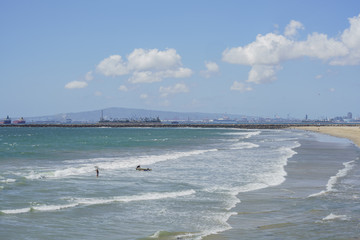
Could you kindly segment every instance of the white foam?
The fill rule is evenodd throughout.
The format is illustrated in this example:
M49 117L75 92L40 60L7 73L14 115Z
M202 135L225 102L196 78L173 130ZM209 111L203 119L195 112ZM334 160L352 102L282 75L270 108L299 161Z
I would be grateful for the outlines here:
M16 214L30 212L31 210L31 208L23 208L19 209L15 209L5 210L1 210L2 213L9 214Z
M72 202L67 204L47 205L37 205L30 207L17 209L1 210L2 213L7 214L16 214L25 213L33 211L38 211L42 212L47 211L57 211L62 209L71 208L81 205L89 205L108 204L116 202L121 202L144 201L148 201L169 198L174 198L186 196L191 195L196 193L196 191L191 189L192 190L188 190L176 192L154 193L148 193L139 195L127 196L118 196L106 198L77 198L70 200Z
M234 150L239 149L247 149L256 148L260 146L258 145L253 143L247 142L237 142L239 143L232 144L230 148L230 149Z
M339 170L337 174L335 176L331 176L326 186L326 190L321 191L321 192L309 195L308 197L313 197L320 196L337 190L333 188L339 179L346 176L349 171L353 168L353 165L354 161L350 161L348 162L343 163L344 167L344 168Z
M302 146L298 142L294 142L293 146L287 147L281 147L277 150L280 155L277 160L278 161L275 165L273 162L267 167L266 171L261 172L257 177L258 178L257 182L250 183L239 187L233 188L233 191L237 194L243 192L248 192L266 188L271 186L275 186L279 185L285 181L285 177L287 176L287 172L285 170L285 166L287 165L288 159L294 155L298 153L292 149Z
M330 214L321 220L325 221L340 220L341 220L345 221L351 219L345 215L336 215L332 213Z
M262 132L260 131L252 131L250 132L234 132L224 133L223 135L239 136L242 136L242 138L247 139L260 134Z
M226 206L225 209L229 211L230 210L236 206L237 204L241 202L239 198L237 196L238 192L234 191L233 192L233 188L221 187L212 187L204 189L204 191L212 193L222 194L226 196L224 199L226 199L225 202Z
M216 223L216 224L213 225L216 226L202 232L201 233L199 237L194 239L202 239L202 238L210 235L217 234L224 231L232 229L231 225L227 222L231 216L238 214L235 212L225 212L227 213L217 214L215 218L214 215L212 221Z
M57 169L52 171L42 172L36 172L32 171L25 176L26 178L31 179L56 178L63 178L71 176L79 176L90 175L94 173L94 166L98 166L100 169L109 170L117 170L127 168L133 168L140 164L143 165L149 165L154 164L159 162L175 160L184 157L203 154L210 152L219 151L216 149L206 149L202 150L196 150L181 152L176 152L166 153L158 155L145 155L133 157L124 157L102 158L71 160L65 162L69 164L61 169Z
M188 190L184 191L176 192L154 193L147 193L139 195L125 196L119 196L108 198L78 198L74 200L79 204L91 205L102 204L106 204L116 202L124 202L143 201L156 200L168 198L175 198L190 195L197 193L193 190Z
M2 179L4 180L0 180L0 183L12 183L16 182L16 179Z

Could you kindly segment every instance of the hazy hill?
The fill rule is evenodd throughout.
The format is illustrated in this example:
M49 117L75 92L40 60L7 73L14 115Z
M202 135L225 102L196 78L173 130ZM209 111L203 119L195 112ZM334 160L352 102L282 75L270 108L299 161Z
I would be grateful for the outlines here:
M26 118L27 123L28 122L47 121L66 122L66 119L70 119L74 122L97 122L101 119L102 110L104 119L108 120L119 119L131 119L150 118L154 118L159 117L162 121L167 120L194 120L215 119L220 118L227 117L231 119L239 119L245 117L242 115L230 114L208 113L181 112L158 111L154 110L134 109L124 108L106 108L108 109L90 111L74 113L65 113L54 115L45 116L37 117L30 117Z

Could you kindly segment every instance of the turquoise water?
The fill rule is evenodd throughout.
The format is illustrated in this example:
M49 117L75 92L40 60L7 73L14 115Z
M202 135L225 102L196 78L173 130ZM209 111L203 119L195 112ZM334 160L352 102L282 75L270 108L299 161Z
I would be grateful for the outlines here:
M252 204L246 205L246 194L258 193L263 190L270 190L278 186L282 186L291 180L286 166L296 157L301 159L303 141L325 142L322 152L327 152L326 139L318 139L304 132L284 130L193 129L116 128L0 128L0 162L2 170L0 174L0 228L3 239L193 239L202 239L238 229L236 220L239 215L238 206L252 208ZM334 163L325 169L324 173L316 172L311 174L321 177L322 181L314 181L303 180L303 185L309 184L304 198L327 202L330 194L341 188L338 184L343 181L351 185L354 192L349 197L354 205L359 196L356 179L358 159L356 154L339 159L328 158ZM341 214L329 212L318 221L341 221L346 224L354 224L348 219L355 219L348 213ZM254 232L249 232L249 238L257 236L260 222L254 228ZM135 171L136 165L153 170L148 172ZM312 149L309 154L317 154L320 149ZM230 235L230 239L237 239L236 235ZM252 223L248 222L248 228L252 229ZM286 218L286 211L280 217ZM341 143L346 147L351 143ZM96 177L96 167L100 174ZM296 184L302 185L302 180ZM292 236L297 234L295 229Z

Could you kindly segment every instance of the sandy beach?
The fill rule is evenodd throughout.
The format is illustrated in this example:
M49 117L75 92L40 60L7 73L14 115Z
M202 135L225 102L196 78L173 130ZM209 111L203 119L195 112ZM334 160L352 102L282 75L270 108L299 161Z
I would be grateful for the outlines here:
M360 146L360 127L358 126L312 126L309 126L305 127L296 127L296 129L298 129L310 131L317 132L330 135L337 137L345 138L349 139L355 143L359 148Z

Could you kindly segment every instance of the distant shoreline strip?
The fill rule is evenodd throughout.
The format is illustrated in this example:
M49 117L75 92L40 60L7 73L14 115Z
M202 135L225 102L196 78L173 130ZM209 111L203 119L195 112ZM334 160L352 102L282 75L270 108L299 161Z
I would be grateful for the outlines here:
M283 129L287 128L310 127L310 126L315 127L327 126L334 127L341 127L345 126L350 127L360 127L360 124L297 124L173 124L151 123L95 123L93 124L4 124L0 125L0 127L46 127L69 128L99 128L103 127L116 128L139 128L143 127L148 128L228 128L251 129Z

